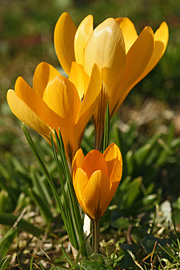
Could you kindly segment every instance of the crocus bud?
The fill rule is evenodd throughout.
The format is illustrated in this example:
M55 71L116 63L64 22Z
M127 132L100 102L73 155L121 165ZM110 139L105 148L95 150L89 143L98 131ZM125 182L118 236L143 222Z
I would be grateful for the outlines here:
M122 173L122 158L121 153L118 147L113 143L105 150L103 154L96 150L92 150L85 156L84 156L81 148L76 153L73 162L72 170L73 176L73 183L76 195L80 205L85 213L93 220L98 220L102 217L114 195L117 188L121 179Z

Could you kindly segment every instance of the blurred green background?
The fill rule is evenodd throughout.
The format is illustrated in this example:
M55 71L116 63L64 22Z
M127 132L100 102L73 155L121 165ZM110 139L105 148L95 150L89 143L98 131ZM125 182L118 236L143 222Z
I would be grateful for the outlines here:
M87 14L93 14L95 26L108 17L129 17L135 25L139 34L145 25L150 25L155 32L162 21L167 21L170 31L170 37L168 47L165 55L156 68L138 87L138 93L134 90L132 99L134 99L134 95L141 93L144 97L148 96L157 98L176 105L180 103L179 85L180 61L180 52L179 48L180 36L180 9L178 8L179 0L152 0L148 1L140 0L135 1L131 0L74 0L36 0L32 1L28 0L24 1L18 0L5 0L0 2L0 62L1 60L0 71L1 103L4 101L6 92L8 88L13 88L16 77L22 75L31 84L33 72L37 64L42 61L46 61L56 66L59 65L53 46L53 32L55 24L62 12L68 11L77 25Z
M54 51L53 33L56 22L63 11L68 11L77 26L86 15L90 14L94 15L94 27L108 17L129 17L133 22L139 34L146 25L151 26L155 32L162 21L166 21L169 27L170 36L167 49L163 57L153 71L138 84L130 93L111 123L111 141L115 142L121 149L123 157L124 169L122 181L112 203L116 205L115 211L109 208L102 220L102 228L105 234L107 228L111 227L111 234L106 235L107 239L115 234L119 242L126 243L126 231L133 223L134 229L134 238L141 249L142 257L150 253L145 241L143 245L141 240L147 237L147 225L152 224L152 215L156 216L157 226L153 225L149 232L159 237L167 239L169 235L169 225L175 224L179 232L180 216L180 194L179 186L180 164L180 39L180 17L179 0L90 0L0 0L0 214L10 214L16 215L25 209L29 212L34 211L34 205L38 205L41 211L43 196L40 185L46 190L46 195L50 192L44 177L38 166L22 131L20 122L11 112L6 101L6 93L9 88L13 89L16 79L20 74L31 86L34 70L41 61L45 61L60 69L60 65ZM57 171L52 156L52 151L46 142L37 134L31 131L37 146L59 190ZM88 125L82 145L85 152L93 148L94 138L92 125ZM45 206L51 208L54 203L48 195L45 201ZM43 222L36 220L35 224L43 230L47 229ZM162 201L170 208L168 218L166 206L164 211ZM33 196L41 199L39 205ZM2 224L10 225L14 223L3 222L1 217ZM7 249L6 254L14 238L13 237ZM157 239L153 238L152 248ZM57 211L52 211L55 217ZM45 223L49 216L45 216ZM54 226L62 223L58 221ZM50 221L54 220L50 215ZM30 220L34 223L34 217ZM66 234L63 230L62 235Z

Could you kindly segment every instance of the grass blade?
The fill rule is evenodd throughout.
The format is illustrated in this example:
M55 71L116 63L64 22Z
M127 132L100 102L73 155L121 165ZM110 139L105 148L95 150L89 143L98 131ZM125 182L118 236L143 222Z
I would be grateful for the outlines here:
M53 217L49 207L46 202L44 202L40 196L35 192L33 190L29 189L28 192L30 196L30 197L35 203L39 208L40 211L44 219L48 224L52 221Z
M59 137L54 129L55 134L58 151L60 155L62 161L63 167L64 172L66 177L68 190L66 191L68 192L71 214L73 218L73 222L76 234L78 237L78 248L79 248L84 240L83 228L83 224L78 203L73 186L72 181L70 170L68 165L65 153L64 146L60 130L59 128Z
M107 102L106 110L105 121L104 133L103 140L103 146L102 151L103 153L108 146L109 144L109 136L110 122L109 107L109 103Z
M17 228L11 227L2 238L0 241L0 257L2 258L7 255L8 252L15 237L17 232Z
M9 255L7 255L7 256L1 259L0 262L0 270L4 270L8 268L7 267L10 261L11 256Z
M30 222L25 220L23 218L19 221L18 226L22 231L26 231L26 232L31 234L37 237L44 232L40 229L36 227L31 223ZM18 217L11 214L3 213L1 214L0 215L0 224L11 226L15 223Z

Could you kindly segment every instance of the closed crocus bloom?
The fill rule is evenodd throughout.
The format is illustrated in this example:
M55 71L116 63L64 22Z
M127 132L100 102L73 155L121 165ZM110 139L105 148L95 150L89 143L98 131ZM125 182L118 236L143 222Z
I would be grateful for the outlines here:
M48 143L50 143L50 132L54 138L54 128L58 134L58 129L60 128L65 148L66 154L71 162L74 154L80 145L84 129L92 114L97 104L101 86L101 76L99 68L95 65L89 78L75 62L72 66L71 73L71 80L63 76L52 66L44 62L38 65L35 71L33 79L33 89L28 85L22 77L18 77L15 86L15 90L9 90L7 94L7 101L12 112L23 122L43 136Z
M63 13L60 17L55 28L54 39L56 52L59 60L66 73L70 73L71 62L75 61L83 66L86 73L90 75L94 62L98 65L102 74L102 81L101 96L99 100L98 106L94 113L94 117L96 132L101 138L103 133L104 123L104 119L107 101L109 102L110 117L114 114L120 106L131 89L153 69L164 53L168 42L168 26L164 21L154 34L151 27L145 27L139 35L139 37L132 22L127 18L116 18L118 19L109 18L104 21L93 30L93 19L92 15L88 15L80 24L77 29L75 25L68 13Z
M93 220L99 220L106 210L115 193L121 179L122 173L122 158L121 153L119 149L115 144L111 144L104 152L103 154L96 150L91 151L84 157L82 150L80 149L77 151L74 157L72 169L73 177L73 183L76 195L80 205L85 213Z

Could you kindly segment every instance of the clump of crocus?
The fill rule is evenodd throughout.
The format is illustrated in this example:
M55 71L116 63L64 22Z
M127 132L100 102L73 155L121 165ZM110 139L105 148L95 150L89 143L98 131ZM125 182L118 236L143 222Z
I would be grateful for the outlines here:
M74 157L72 169L73 177L73 184L77 198L84 212L90 217L93 222L94 230L94 252L96 253L98 250L98 227L99 221L102 216L106 210L115 193L121 179L122 173L122 158L121 153L118 147L113 143L105 150L103 154L96 150L91 150L85 157L81 149L77 151Z
M56 24L54 36L55 47L58 58L65 71L69 75L72 62L75 61L83 66L86 73L90 76L94 62L98 65L102 74L102 79L101 96L97 107L94 113L94 119L96 131L96 148L99 149L103 132L107 100L109 104L110 117L115 113L122 103L131 89L153 69L164 53L168 42L168 26L164 21L154 34L150 26L145 27L139 35L137 33L133 23L127 18L109 18L104 21L93 30L93 16L89 15L83 20L77 28L68 13L63 13Z
M7 94L7 99L10 109L20 120L39 133L50 144L50 133L54 136L54 129L58 132L58 128L60 128L67 156L71 163L74 154L80 146L84 130L87 124L90 119L97 104L101 88L101 75L99 69L96 65L94 66L90 77L75 63L72 65L70 78L69 79L63 76L52 66L43 62L38 65L35 71L33 79L33 89L28 85L22 77L18 77L15 86L15 91L10 89ZM54 137L55 145L56 141Z

